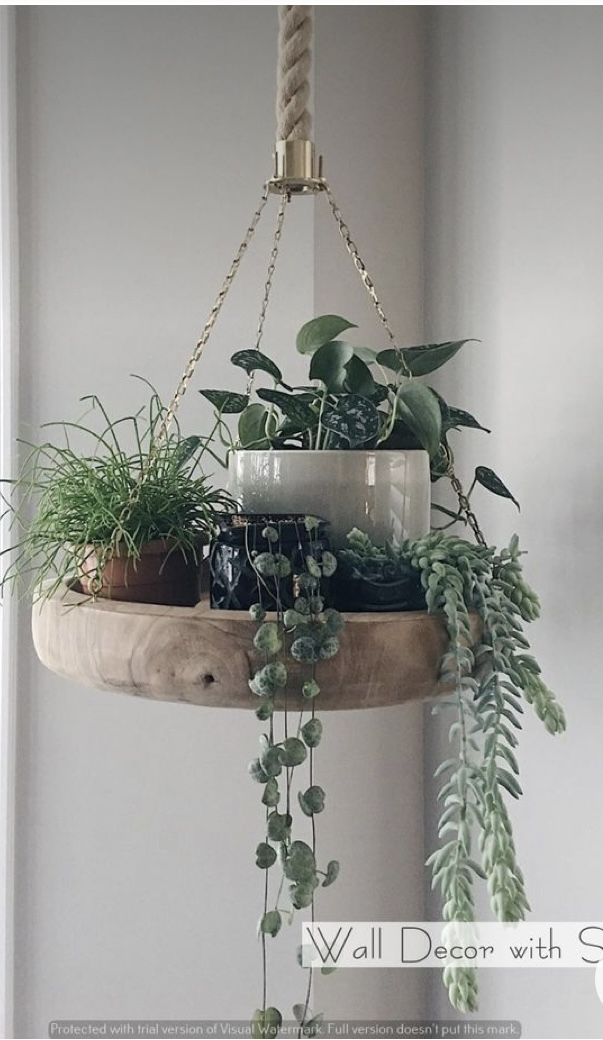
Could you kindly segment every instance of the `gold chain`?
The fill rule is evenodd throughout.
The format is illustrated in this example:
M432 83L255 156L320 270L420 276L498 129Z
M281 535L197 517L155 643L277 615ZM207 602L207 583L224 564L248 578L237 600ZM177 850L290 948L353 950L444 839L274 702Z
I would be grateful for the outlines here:
M361 257L328 183L324 180L323 187L331 209L347 251L351 258L372 301L375 310L400 360L402 373L408 377L413 376L405 361L403 353L397 345L395 337L377 294L374 284ZM486 541L463 487L454 470L454 461L451 450L447 447L448 463L447 475L459 502L459 510L470 527L478 544L486 546Z
M375 310L399 358L402 374L410 378L412 374L407 365L402 352L398 346L389 322L377 294L375 286L361 257L357 247L351 236L350 231L337 204L329 184L325 180L323 190L325 191L333 216L337 224L340 235L368 294L373 304Z
M260 350L266 316L271 294L272 284L276 266L287 204L290 200L290 195L287 191L283 191L279 205L271 252L268 266L263 298L258 321L255 343L255 349ZM248 377L246 391L248 398L253 388L255 372L251 372Z
M242 259L252 239L268 199L269 189L267 182L263 189L260 202L247 229L212 308L201 335L189 360L160 427L157 439L161 440L165 438L174 419L182 399L194 374L196 367L215 325L223 304L239 268Z
M459 512L463 515L466 522L470 527L478 544L485 547L487 544L486 540L481 530L476 516L471 507L470 502L465 492L461 483L454 470L454 459L453 454L449 446L446 446L446 450L448 463L446 474L450 480L453 489L457 497L459 505Z
M161 421L157 434L152 434L148 455L129 496L118 517L111 543L98 554L95 574L89 581L90 592L94 597L101 591L103 579L102 575L109 558L118 549L119 531L130 515L139 498L144 481L152 464L157 446L166 439L182 399L194 374L195 369L215 325L223 304L238 270L242 259L253 237L267 202L269 194L269 185L265 182L260 200L216 298L204 327L193 352L189 359L177 388Z

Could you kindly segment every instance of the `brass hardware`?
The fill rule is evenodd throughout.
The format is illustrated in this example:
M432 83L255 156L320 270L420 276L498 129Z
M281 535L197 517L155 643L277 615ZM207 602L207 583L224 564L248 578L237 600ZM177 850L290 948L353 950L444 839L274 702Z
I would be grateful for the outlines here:
M277 141L274 156L275 167L273 176L269 182L269 191L280 194L287 192L293 194L314 194L325 189L325 183L323 177L323 165L322 156L316 158L313 143L308 140L295 139Z

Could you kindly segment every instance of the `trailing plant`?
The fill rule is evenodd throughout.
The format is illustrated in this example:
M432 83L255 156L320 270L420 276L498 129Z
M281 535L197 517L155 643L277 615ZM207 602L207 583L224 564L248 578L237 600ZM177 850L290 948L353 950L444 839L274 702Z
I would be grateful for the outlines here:
M309 385L291 386L285 381L279 366L266 354L256 349L239 350L230 357L234 366L246 372L249 382L259 374L270 379L273 385L255 390L256 401L247 393L210 389L200 391L215 408L219 432L226 448L261 449L425 449L430 455L433 482L449 473L452 457L449 434L467 428L490 432L471 413L448 404L439 393L419 381L450 361L470 339L377 351L342 340L340 335L357 326L342 316L327 314L308 321L297 334L296 350L309 359ZM476 484L506 498L514 498L499 477L488 467L478 465L470 494ZM223 417L238 415L237 436L231 436ZM441 507L453 523L460 515Z
M339 612L324 607L320 581L335 574L336 558L311 538L318 528L318 520L306 516L304 527L311 537L303 568L295 577L299 593L292 608L284 609L280 599L281 580L291 572L290 560L282 553L278 525L264 528L265 550L249 552L257 578L258 601L250 609L251 618L258 623L253 642L259 662L249 685L258 702L255 714L262 725L259 754L249 765L250 774L262 787L265 827L255 853L257 866L264 873L262 913L258 924L262 954L262 1000L252 1019L252 1036L276 1036L283 1020L281 1010L268 1003L267 964L267 943L278 935L284 919L291 923L296 911L308 909L313 921L316 888L330 886L339 876L339 862L331 859L321 871L318 866L316 817L324 811L326 795L315 774L315 750L321 742L324 727L315 710L320 697L320 664L339 652L339 635L344 623ZM310 1011L314 969L309 968L303 1001L293 1007L299 1036L315 1036L323 1016ZM309 822L309 841L300 838L295 805ZM267 601L277 609L268 616L263 604ZM281 722L277 727L275 709L282 706ZM302 766L306 769L306 778L296 783ZM298 685L297 697L292 691L292 678ZM273 886L270 882L273 874L279 875Z
M417 577L417 572L407 561L402 558L396 548L388 542L383 546L375 546L369 537L356 527L347 536L348 547L339 551L337 555L339 567L353 579L362 579L376 583L388 583Z
M17 480L8 483L7 493L2 496L15 533L13 545L5 551L8 558L1 583L10 585L18 578L29 577L31 587L44 596L51 596L94 552L99 562L116 552L137 561L146 543L164 538L173 551L197 559L201 542L208 541L220 512L233 504L227 493L213 487L200 465L210 438L183 437L176 421L166 437L158 437L166 411L153 388L146 410L114 420L96 395L83 398L93 418L90 426L83 421L50 423L44 428L60 428L61 440L35 444L23 441L28 453ZM73 447L76 439L82 448Z
M543 680L524 633L524 625L539 617L539 600L524 579L517 536L501 551L438 532L382 550L373 546L366 536L352 531L348 553L362 551L363 559L383 555L419 573L429 612L443 619L449 642L441 661L440 681L450 692L434 704L433 713L447 711L455 714L448 734L455 751L437 767L436 776L441 778L440 798L442 810L438 826L440 844L427 861L433 872L433 886L441 889L444 920L466 922L474 920L473 884L476 878L486 881L493 911L499 921L521 921L529 907L516 852L506 797L521 797L517 748L524 703L529 703L550 734L562 733L566 726L563 710ZM462 1012L477 1011L477 985L475 968L445 967L444 978L452 1005ZM478 616L479 631L472 627L472 615Z

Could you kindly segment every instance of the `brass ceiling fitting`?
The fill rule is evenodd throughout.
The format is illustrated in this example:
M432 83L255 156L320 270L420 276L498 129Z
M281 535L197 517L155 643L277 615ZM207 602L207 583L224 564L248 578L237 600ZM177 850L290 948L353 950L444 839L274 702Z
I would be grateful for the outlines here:
M307 140L295 139L277 141L274 156L274 174L268 183L270 192L282 194L284 192L291 194L314 194L325 190L325 182L323 176L323 163L322 156L316 158L313 142Z

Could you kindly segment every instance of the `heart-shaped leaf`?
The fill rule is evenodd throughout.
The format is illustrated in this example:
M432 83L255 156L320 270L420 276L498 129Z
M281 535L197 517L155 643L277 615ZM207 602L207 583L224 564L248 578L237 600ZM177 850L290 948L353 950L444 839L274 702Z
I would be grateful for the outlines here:
M294 841L290 847L285 861L283 865L285 876L290 880L297 882L311 882L314 878L316 871L316 864L314 854L309 846L304 841Z
M346 365L345 390L349 392L372 398L375 390L375 382L367 365L354 353Z
M336 315L324 315L315 318L305 324L300 330L296 339L296 348L300 354L311 354L327 343L337 338L344 330L357 327L345 318Z
M303 909L311 905L314 897L314 888L312 884L307 882L300 882L297 884L290 886L291 901L295 909Z
M413 376L421 376L426 375L438 369L456 355L463 345L473 340L465 339L460 341L451 341L435 344L405 348L403 352L405 361Z
M253 1016L251 1024L251 1037L255 1040L272 1040L277 1037L283 1021L280 1011L274 1007L269 1007L264 1011L261 1009L256 1010Z
M279 749L281 762L286 767L294 767L299 765L306 759L306 748L302 741L295 737L289 737L281 744Z
M454 428L462 427L478 429L490 434L491 430L481 425L477 419L467 411L457 408L451 406L447 406L447 413L445 419L443 416L443 428L444 432Z
M261 869L268 869L276 862L277 854L274 848L266 842L262 842L257 846L256 853L256 865Z
M333 860L328 863L326 871L326 875L322 883L322 887L328 887L336 881L340 872L340 865L337 860Z
M280 794L277 780L274 778L270 778L266 783L262 797L262 802L265 806L274 808L278 805L280 798Z
M327 429L346 439L352 448L370 441L377 435L379 428L379 414L373 403L365 398L358 395L347 394L340 397L335 408L325 410L322 420L323 426Z
M439 449L441 436L441 415L440 406L435 395L429 388L414 380L407 380L398 390L396 404L398 417L408 426L431 457L435 455Z
M325 802L325 792L319 785L313 785L304 792L298 792L298 798L300 806L305 815L310 816L320 813L324 810Z
M239 443L243 449L263 450L270 447L270 443L266 435L266 427L268 416L268 410L259 404L255 403L247 406L240 416L238 426Z
M269 357L258 350L254 349L248 349L239 351L232 355L231 362L238 367L240 367L250 374L255 371L263 371L269 374L279 383L282 378L282 374L279 368Z
M259 928L260 932L275 937L281 929L282 923L281 913L277 910L271 910L264 914L260 921Z
M232 392L225 390L214 390L210 389L198 391L219 411L224 414L234 414L243 412L248 405L249 399L247 395Z
M455 341L402 348L398 351L391 348L380 352L377 357L380 364L395 372L404 372L404 363L413 376L420 376L428 374L436 370L453 357L462 347L466 342L473 342L469 338L459 341Z
M317 415L307 402L307 395L300 395L290 394L283 391L262 388L257 391L258 396L263 400L276 405L288 419L298 432L313 427L317 422Z
M506 486L493 470L488 467L482 466L478 466L475 471L475 480L482 486L491 492L497 495L511 500L516 505L519 511L520 507L518 502Z
M353 356L353 348L343 341L333 340L320 347L313 355L310 367L310 378L320 380L330 393L344 393L347 374L347 365Z
M284 841L289 837L292 821L290 814L280 814L275 811L269 815L267 823L267 829L269 838L274 841Z
M317 718L311 718L302 727L301 734L304 741L308 747L317 747L321 740L323 728L321 720Z

